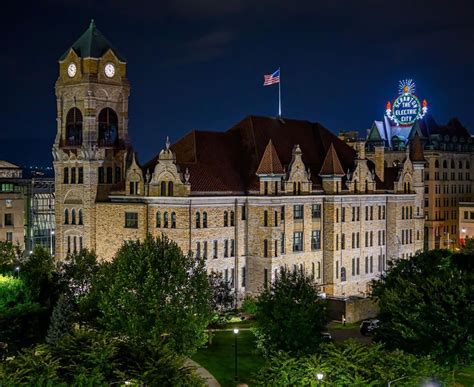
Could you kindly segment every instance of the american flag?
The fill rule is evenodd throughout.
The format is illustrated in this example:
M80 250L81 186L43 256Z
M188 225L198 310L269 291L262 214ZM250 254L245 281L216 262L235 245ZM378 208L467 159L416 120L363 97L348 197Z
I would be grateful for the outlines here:
M267 86L281 82L280 81L280 68L270 75L264 75L264 82L263 86Z

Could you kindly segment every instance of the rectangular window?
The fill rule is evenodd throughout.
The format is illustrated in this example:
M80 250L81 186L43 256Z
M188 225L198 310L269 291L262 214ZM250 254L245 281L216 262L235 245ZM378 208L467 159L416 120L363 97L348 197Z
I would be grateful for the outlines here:
M368 274L369 265L368 262L368 256L366 256L365 259L365 273Z
M355 258L352 258L352 276L356 275L355 274Z
M385 213L386 207L384 206L386 205L382 206L382 219L385 220L386 212Z
M266 267L264 270L264 288L266 289L268 285L268 270Z
M71 182L69 183L74 184L76 183L76 168L72 167L74 168L71 168Z
M14 225L13 220L13 214L9 213L5 213L4 216L4 226L12 226Z
M201 244L200 242L196 242L196 258L200 258L201 256Z
M314 250L319 250L321 247L321 237L320 239L321 234L320 230L312 230L311 239L311 248L314 252Z
M224 257L228 257L228 240L224 240Z
M231 282L230 284L231 288L234 288L235 273L235 269L233 267L231 270Z
M228 269L225 269L224 273L226 274L224 276L225 282L229 282L229 274Z
M115 183L117 183L121 181L121 168L118 166L116 166L115 169L115 174L114 179L115 177Z
M370 206L370 220L373 220L373 206Z
M13 233L11 232L6 232L6 241L8 242L12 242L13 240Z
M283 232L281 235L281 245L280 249L282 255L283 254L285 253L285 235Z
M207 259L208 253L208 243L209 242L205 241L203 243L203 258Z
M283 222L285 219L285 206L281 206L281 221Z
M274 256L277 257L278 255L278 250L277 252L278 246L278 240L275 239L274 244Z
M360 234L358 231L356 235L357 248L360 248Z
M317 219L321 218L321 204L313 204L312 207L312 219Z
M294 219L303 219L303 205L294 205Z
M345 207L342 207L341 212L341 222L345 222Z
M360 207L357 207L357 221L361 220L360 219Z
M98 180L99 184L104 184L105 182L105 178L104 169L103 167L99 167L98 170Z
M78 170L78 184L83 184L83 167L79 167Z
M368 245L369 239L369 233L367 230L365 233L365 247L369 247L369 243Z
M125 228L138 228L138 213L134 212L126 212L125 215Z
M303 249L303 232L294 232L293 243L293 251L298 252L302 251Z
M356 274L359 275L360 273L360 258L357 258L356 267Z
M352 240L351 247L354 248L355 248L355 233L352 233Z
M134 182L131 182L129 183L130 195L135 195L135 184Z
M356 219L356 208L354 207L352 207L352 221L355 221Z
M339 208L336 208L336 223L340 222L339 221Z
M372 248L373 244L373 231L370 231L370 245Z
M340 278L339 277L339 261L336 261L336 279Z
M218 256L218 241L216 240L214 240L213 245L213 258L217 258Z
M241 213L241 220L246 220L246 206L244 206L246 205L242 206Z
M246 286L246 270L245 265L243 268L242 266L241 273L242 271L241 278L241 286L244 287Z
M366 221L369 220L369 208L367 205L365 208L365 219Z
M336 242L335 249L336 251L339 250L339 234L336 234Z
M265 210L264 213L264 219L263 224L266 228L268 225L268 211Z
M268 240L265 239L263 242L264 242L263 251L263 255L264 257L268 257Z
M370 273L373 273L373 256L370 256Z
M236 256L235 255L235 240L233 239L231 239L230 255L232 257Z
M69 168L65 167L63 170L63 183L65 184L69 184Z
M343 232L341 235L341 250L344 250L345 248L345 235Z
M112 178L113 180L113 172L112 167L107 167L106 172L106 180L108 184L112 184L113 183Z

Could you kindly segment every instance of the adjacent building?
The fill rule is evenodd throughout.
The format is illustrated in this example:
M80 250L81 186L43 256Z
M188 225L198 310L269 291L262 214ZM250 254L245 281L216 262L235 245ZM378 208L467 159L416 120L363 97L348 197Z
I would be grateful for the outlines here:
M377 160L383 159L387 166L395 166L401 163L411 140L416 136L420 137L424 150L424 157L426 161L424 173L424 215L425 219L424 244L424 249L447 248L459 248L461 236L460 219L458 215L460 210L459 203L474 201L473 187L474 139L469 132L457 119L453 119L445 125L438 124L431 115L427 114L427 102L420 103L414 92L414 83L403 81L404 85L393 105L388 101L386 113L381 121L375 121L368 133L366 145L368 159Z
M57 112L57 133L53 148L55 176L56 252L58 259L82 248L94 249L101 259L110 260L124 241L152 235L165 235L176 242L183 251L205 259L208 271L220 271L239 296L258 293L272 281L284 267L305 272L329 295L362 295L370 291L369 283L386 269L388 260L408 257L423 249L424 179L425 158L420 140L417 136L396 166L386 166L383 159L367 160L364 145L356 151L318 123L296 119L248 116L224 132L194 131L173 143L168 140L155 158L143 164L137 159L128 136L128 100L130 92L125 60L92 23L87 30L59 59L59 74L56 84Z

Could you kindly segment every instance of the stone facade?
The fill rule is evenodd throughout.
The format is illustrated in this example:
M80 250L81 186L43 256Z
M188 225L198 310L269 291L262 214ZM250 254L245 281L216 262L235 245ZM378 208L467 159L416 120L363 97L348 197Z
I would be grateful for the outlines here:
M59 259L82 248L95 249L100 259L111 260L124 241L143 238L147 235L164 235L176 242L184 252L205 258L208 271L220 271L239 297L258 293L274 279L283 267L306 272L328 294L339 296L368 294L369 283L386 269L388 260L408 257L421 250L423 238L423 163L412 162L408 154L403 159L397 175L388 179L375 173L382 170L366 158L362 146L357 153L320 125L298 120L249 117L225 133L194 131L173 145L167 139L164 149L150 162L140 165L129 143L127 127L129 87L126 77L126 66L110 48L105 48L97 58L82 58L77 43L61 58L56 86L58 125L53 151L56 185L56 251ZM116 114L115 128L104 121L103 111ZM116 71L113 77L104 76L104 65L115 64ZM117 135L112 143L103 134L113 129ZM72 63L79 69L73 76L68 72Z

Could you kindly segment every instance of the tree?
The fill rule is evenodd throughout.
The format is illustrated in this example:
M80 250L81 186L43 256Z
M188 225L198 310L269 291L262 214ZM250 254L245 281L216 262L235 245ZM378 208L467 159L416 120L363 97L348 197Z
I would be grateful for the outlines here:
M374 338L386 344L388 348L396 348L419 355L429 355L443 363L453 364L467 362L474 359L474 278L472 270L472 256L459 255L457 256L446 250L437 250L416 255L410 259L397 261L378 281L373 282L373 296L380 308L379 318L381 323ZM467 262L471 262L470 271Z
M125 242L111 263L105 266L96 286L100 289L99 306L102 312L101 322L107 329L140 341L151 340L158 341L166 339L172 349L181 354L190 354L205 341L205 329L209 322L212 314L210 304L211 292L205 268L204 260L183 254L177 245L166 238L154 238L148 235L144 241L129 241Z
M46 342L51 345L56 345L62 337L63 338L67 334L71 333L73 329L73 308L71 304L71 300L65 295L61 295L58 300L53 310L49 327L46 338Z
M390 352L385 350L382 345L365 345L352 340L348 340L338 344L330 344L322 346L318 352L300 357L295 357L285 352L279 352L270 357L264 367L256 375L256 385L275 386L315 386L319 385L336 386L377 386L386 385L389 381L405 376L404 380L400 380L397 384L403 386L419 385L424 380L434 378L447 386L452 380L452 374L449 370L438 365L431 359L427 357L419 357L399 351ZM318 382L316 376L319 372L324 375L322 381Z
M29 292L31 299L38 302L42 305L51 309L56 302L58 297L58 281L56 267L54 259L47 250L39 246L37 246L29 257L26 258L21 268L21 277L24 281L25 285Z
M214 310L218 312L225 312L233 308L234 304L234 296L231 288L229 282L224 280L221 273L219 273L212 271L209 276L209 281L212 292L211 304Z
M264 290L257 300L257 310L256 317L258 322L257 337L259 337L261 349L270 350L282 350L296 354L314 352L321 342L321 332L326 324L326 303L319 298L317 289L311 278L298 271L291 273L284 269L270 287Z
M0 273L8 273L13 270L15 266L19 264L19 260L22 254L19 245L14 245L10 242L6 241L0 241Z

